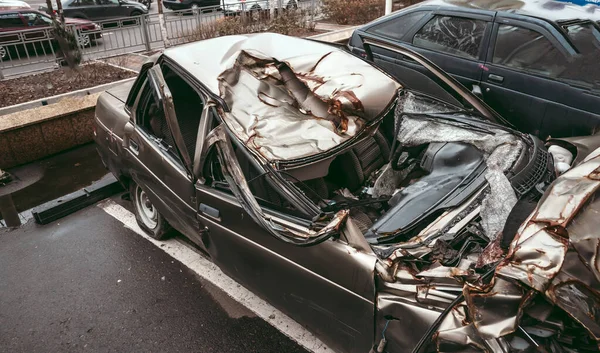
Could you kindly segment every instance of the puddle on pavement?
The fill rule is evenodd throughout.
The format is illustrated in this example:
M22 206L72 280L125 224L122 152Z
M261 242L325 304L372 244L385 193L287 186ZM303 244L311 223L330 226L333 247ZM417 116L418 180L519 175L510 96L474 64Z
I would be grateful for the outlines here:
M93 183L101 178L108 173L107 169L104 167L96 150L95 144L90 143L50 157L34 162L44 168L44 174L41 180L34 184L22 190L15 192L12 195L17 211L21 212L29 209L78 190Z

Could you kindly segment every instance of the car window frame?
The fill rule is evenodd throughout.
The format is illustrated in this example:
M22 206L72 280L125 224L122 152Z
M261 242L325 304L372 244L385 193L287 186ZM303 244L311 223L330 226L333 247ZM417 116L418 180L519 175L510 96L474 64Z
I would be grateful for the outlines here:
M281 211L272 210L259 204L256 197L249 188L248 181L242 171L238 160L233 151L233 140L225 124L222 122L210 131L205 140L207 149L216 148L216 152L220 162L224 176L231 179L234 183L227 181L230 190L237 201L256 223L276 238L293 245L306 246L316 245L331 238L337 231L338 227L327 226L309 237L293 238L285 236L276 229L282 227L294 228L300 232L305 231L309 234L312 230L313 218L305 219L284 213L286 217L273 216ZM338 226L347 219L348 215L347 211L339 211L330 223L339 223ZM197 189L228 195L227 192L196 182ZM290 222L290 218L296 218L296 220L310 221L309 226L306 227L295 222ZM226 157L232 161L225 166L224 162ZM339 216L344 213L344 217Z
M52 19L48 16L34 10L29 10L31 11L23 11L19 12L19 16L20 16L24 24L25 25L29 28L52 27ZM45 23L44 25L34 26L29 26L29 21L24 17L28 14L33 14L39 17L49 20L49 23Z
M432 11L425 21L418 27L417 26L413 27L409 38L405 38L412 47L433 52L440 55L449 56L458 59L474 62L484 62L489 47L493 29L494 21L494 16L486 12L482 13L477 13L462 11L436 10L438 11ZM485 22L485 27L482 40L480 46L477 57L474 58L457 55L449 52L440 51L429 48L422 47L414 44L414 37L431 21L437 16L444 17L452 17Z
M407 11L403 11L395 16L384 20L375 22L367 28L364 29L364 32L368 33L375 36L380 36L392 40L410 43L410 38L415 35L413 34L425 25L432 17L433 12L429 9L415 8L417 9L408 9ZM408 16L418 12L422 12L424 13L421 19L414 23L400 38L396 38L384 35L378 32L372 32L373 28L391 22L398 21L402 19L402 17Z
M493 62L496 46L498 36L499 28L502 25L519 27L540 33L546 39L567 58L576 53L573 47L569 48L565 47L552 31L545 27L535 23L514 18L505 18L499 17L494 23L487 53L485 61L485 65L491 67L496 67L518 73L555 81L555 79L549 76L526 70L519 69L514 67L497 64Z
M147 73L150 68L156 64L157 60L148 59L150 61L145 62L142 66L138 75L134 81L128 94L128 96L125 102L125 110L130 117L130 122L135 123L133 116L133 110L138 100L138 96L142 90L144 84L147 77Z
M22 29L26 29L27 25L24 20L23 16L21 15L20 11L16 10L15 11L7 12L0 15L4 16L13 15L21 21L21 26L19 27L0 27L0 29L8 29L10 30L15 28Z
M138 124L138 120L137 113L142 102L142 98L145 88L150 84L147 75L143 80L138 93L137 93L134 105L133 104L130 120L133 124L134 128L140 136L147 140L148 144L150 145L168 161L170 165L177 169L181 174L189 177L191 182L193 181L186 169L184 163L177 146L173 146L176 156L172 155L161 146L158 144L157 137L148 132ZM173 133L169 128L169 133Z

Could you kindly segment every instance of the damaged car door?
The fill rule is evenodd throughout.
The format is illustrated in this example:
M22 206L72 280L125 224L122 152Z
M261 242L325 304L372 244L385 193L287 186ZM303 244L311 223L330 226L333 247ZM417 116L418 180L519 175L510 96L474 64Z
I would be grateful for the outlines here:
M195 94L195 99L202 101L197 93L190 93L191 88L172 70L167 66L158 64L147 70L147 77L133 106L133 118L135 123L128 123L125 128L123 146L126 151L131 177L140 189L132 190L132 199L145 203L146 197L150 202L144 204L142 216L147 215L151 226L155 208L167 220L169 225L185 234L197 234L199 226L195 214L195 192L192 175L190 171L190 159L179 124L189 120L198 120L198 116L181 110L177 112L173 101L188 99ZM163 70L167 75L167 81L163 75ZM173 95L169 86L173 87Z
M359 232L355 234L363 241L363 246L350 244L348 231L333 238L329 236L339 233L340 226L346 219L346 214L341 214L319 231L310 230L312 221L288 204L276 206L274 202L282 192L255 174L252 179L247 179L248 173L254 173L252 163L243 146L233 145L223 124L213 117L215 127L206 138L204 168L197 184L200 220L207 225L207 249L214 262L227 273L301 323L308 327L330 346L343 352L368 352L373 341L374 273L375 258ZM313 246L299 247L303 242L306 246L312 238ZM262 183L251 191L249 184ZM295 234L287 239L285 234Z

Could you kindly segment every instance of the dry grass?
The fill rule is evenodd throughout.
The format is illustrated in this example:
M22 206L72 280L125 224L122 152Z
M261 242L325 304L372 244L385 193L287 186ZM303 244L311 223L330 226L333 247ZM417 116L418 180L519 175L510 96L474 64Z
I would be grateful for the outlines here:
M89 63L91 64L81 65L76 69L62 68L57 70L10 79L0 81L0 91L4 93L0 95L0 107L8 106L55 95L116 81L135 76L136 74L130 71L120 69L106 64L98 63Z
M226 17L207 23L203 23L191 33L181 37L187 42L195 41L213 38L221 36L252 33L269 32L278 33L287 35L302 36L313 34L315 30L314 22L310 22L310 14L306 11L299 9L279 11L274 18L271 18L268 12L263 12L256 16L243 15Z
M323 14L330 20L341 25L354 25L363 24L382 16L385 10L385 0L323 0Z

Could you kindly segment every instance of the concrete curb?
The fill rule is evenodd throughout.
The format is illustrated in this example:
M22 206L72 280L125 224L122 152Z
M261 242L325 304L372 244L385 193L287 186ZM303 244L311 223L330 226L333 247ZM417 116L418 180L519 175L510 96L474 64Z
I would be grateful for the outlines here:
M135 80L136 77L130 78L93 87L87 88L50 97L22 103L6 107L0 108L0 116L1 116L20 111L31 109L36 107L48 105L56 103L61 100L68 97L76 97L89 95L104 91L118 85Z
M98 181L87 187L36 207L31 211L36 223L44 225L66 216L111 196L119 192L123 191L123 187L112 174L109 174Z

